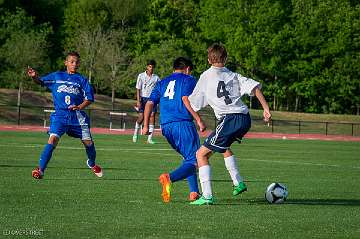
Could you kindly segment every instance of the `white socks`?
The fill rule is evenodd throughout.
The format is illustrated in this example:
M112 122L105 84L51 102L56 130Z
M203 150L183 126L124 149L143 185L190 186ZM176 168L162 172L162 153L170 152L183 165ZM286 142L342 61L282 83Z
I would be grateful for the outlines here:
M152 137L154 129L154 125L152 124L150 124L149 127L149 132L150 134L148 136L148 141L152 139Z
M206 199L210 199L212 197L211 178L211 169L210 165L206 165L199 168L199 178L202 190L202 194Z
M225 165L231 177L234 186L238 186L240 182L244 181L243 180L237 167L236 159L233 154L232 156L231 156L224 158Z
M135 125L134 136L135 136L139 134L139 129L140 131L141 124L137 124L139 123L137 121Z

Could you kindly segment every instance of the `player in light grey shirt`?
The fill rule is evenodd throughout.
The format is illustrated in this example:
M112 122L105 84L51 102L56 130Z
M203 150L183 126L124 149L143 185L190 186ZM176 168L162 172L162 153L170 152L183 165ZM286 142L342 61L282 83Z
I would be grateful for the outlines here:
M236 159L230 148L231 144L235 141L240 141L245 134L247 133L251 126L251 119L249 113L248 107L242 102L241 97L244 95L255 95L258 99L264 110L263 115L265 121L269 122L271 118L269 107L260 89L261 87L260 83L256 81L242 76L229 70L224 66L227 58L227 53L225 47L219 44L214 44L208 48L208 62L212 65L209 69L202 73L198 82L193 92L189 97L192 108L197 111L208 105L212 107L216 116L219 121L215 129L206 139L197 152L197 159L199 170L199 177L202 190L202 197L191 203L195 205L214 204L211 185L211 169L209 163L209 159L214 152L218 152L223 154L226 167L231 177L233 184L233 194L235 197L248 189L241 176L237 166Z
M146 71L139 74L137 80L136 87L137 95L136 93L137 99L137 103L135 108L137 109L138 113L138 118L136 122L133 137L133 143L137 142L139 134L140 129L143 122L144 117L143 115L146 103L147 102L152 91L155 86L156 82L160 81L160 77L153 73L155 68L156 64L155 60L150 60L147 62ZM152 144L156 143L152 139L154 128L155 116L157 107L154 104L153 110L150 117L149 126L149 133L147 143Z

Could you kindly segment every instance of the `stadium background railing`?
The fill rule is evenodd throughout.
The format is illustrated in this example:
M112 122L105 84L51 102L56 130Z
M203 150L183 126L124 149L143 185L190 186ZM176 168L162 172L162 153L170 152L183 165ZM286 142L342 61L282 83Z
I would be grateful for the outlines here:
M265 124L261 118L252 117L252 125L251 132L285 133L292 134L313 134L336 135L360 136L360 123L342 122L328 122L312 121L290 120L273 119L269 125ZM0 105L0 124L13 125L29 125L40 126L44 125L44 121L45 119L48 123L51 107L45 108L41 106L24 106L20 107L8 105ZM100 109L87 109L86 111L90 117L92 127L107 128L112 120L112 128L123 128L125 123L125 129L133 129L137 117L137 113L134 109L125 108L123 109L110 110ZM214 129L216 122L214 115L208 113L200 112L209 129ZM122 112L127 114L117 119L115 115L110 115L110 112ZM155 127L159 129L159 114L157 114Z

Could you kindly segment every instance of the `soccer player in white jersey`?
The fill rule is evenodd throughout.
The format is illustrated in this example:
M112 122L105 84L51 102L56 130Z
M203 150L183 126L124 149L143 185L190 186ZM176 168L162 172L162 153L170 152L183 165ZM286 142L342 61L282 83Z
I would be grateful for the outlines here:
M149 99L150 95L152 91L155 86L156 82L160 81L160 77L154 74L154 69L156 65L155 60L149 60L146 67L146 71L138 75L136 86L136 91L137 102L136 107L138 111L138 117L136 121L135 128L133 136L133 143L137 142L139 135L140 129L143 122L144 116L143 115L146 103ZM149 133L147 143L152 144L156 143L152 139L154 129L155 117L157 109L156 104L153 108L150 118L149 125Z
M190 204L195 205L209 205L214 203L211 185L211 168L209 164L209 159L213 152L218 152L223 154L225 165L231 177L233 184L233 194L235 197L248 189L241 176L237 166L236 159L230 148L231 144L235 141L240 141L251 127L251 120L248 108L241 100L242 95L255 95L258 99L264 110L263 115L265 121L269 122L271 118L269 107L260 89L261 85L258 82L231 71L224 67L227 57L227 53L225 47L220 44L214 44L208 48L208 62L212 65L209 69L202 73L193 92L189 97L192 108L197 111L209 104L213 109L218 121L216 128L205 140L203 145L199 149L196 154L199 170L199 177L202 190L202 197Z
M44 173L60 138L65 133L72 137L80 139L85 147L87 156L87 165L97 177L102 177L103 173L101 167L95 164L96 154L95 146L90 131L90 121L88 116L83 110L94 101L94 96L93 89L88 80L77 72L80 62L80 55L76 52L71 52L67 54L65 62L66 71L59 71L51 73L45 76L39 77L38 73L33 69L29 67L27 73L36 83L48 88L52 93L54 103L55 111L50 117L50 128L48 132L49 138L47 143L43 150L39 160L39 167L32 171L33 178L38 179L43 178Z

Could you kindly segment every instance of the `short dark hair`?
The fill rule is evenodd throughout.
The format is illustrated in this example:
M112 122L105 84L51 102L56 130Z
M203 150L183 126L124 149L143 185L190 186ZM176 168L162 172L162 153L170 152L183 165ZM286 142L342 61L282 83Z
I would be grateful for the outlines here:
M72 56L76 57L80 59L80 54L76 51L71 51L66 54L66 58L70 56Z
M156 65L156 61L152 59L151 59L147 61L147 65L151 65L155 67Z
M173 69L176 70L182 70L186 68L187 67L189 67L191 71L194 67L194 66L192 62L189 58L183 57L179 57L175 59L173 63Z

